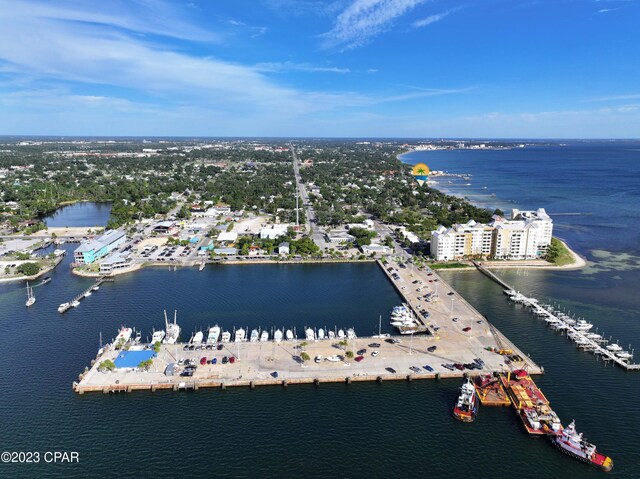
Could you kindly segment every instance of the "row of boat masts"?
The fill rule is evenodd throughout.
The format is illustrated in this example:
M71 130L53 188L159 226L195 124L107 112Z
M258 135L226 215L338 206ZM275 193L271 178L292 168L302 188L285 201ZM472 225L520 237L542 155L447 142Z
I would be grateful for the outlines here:
M558 309L553 305L547 304L540 304L536 298L529 298L514 290L504 290L511 301L521 304L529 308L535 316L541 318L553 329L557 331L566 331L567 337L582 349L602 356L606 360L612 360L625 367L633 357L633 351L624 350L617 342L613 343L611 338L607 339L600 333L591 331L593 324L581 318L576 318L572 315Z
M249 333L249 328L240 328L230 331L222 329L218 324L207 329L206 339L203 331L196 331L189 340L189 344L196 345L212 345L220 342L224 343L235 342L266 342L271 340L277 342L298 340L297 328L272 328L268 329L254 328ZM349 340L357 338L353 328L344 329L312 328L307 326L304 330L304 340L311 341L330 339ZM177 324L176 314L175 310L173 322L168 321L165 310L165 330L154 331L151 343L161 342L167 344L175 344L180 334L180 328Z

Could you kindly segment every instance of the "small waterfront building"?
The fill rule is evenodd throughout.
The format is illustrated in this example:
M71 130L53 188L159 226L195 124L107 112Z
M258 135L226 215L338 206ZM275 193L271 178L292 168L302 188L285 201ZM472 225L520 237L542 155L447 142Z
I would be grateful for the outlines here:
M238 233L233 231L229 232L224 231L219 234L217 238L217 241L222 242L234 242L236 241L238 237Z
M129 254L119 253L121 252L117 252L104 259L100 264L100 274L108 274L115 271L128 268L132 266L133 262Z
M115 230L109 230L96 238L82 243L74 252L74 262L77 264L90 264L107 255L113 250L126 241L126 236L123 231Z
M281 236L287 235L288 225L284 224L279 224L277 225L273 225L270 227L261 228L260 233L260 239L275 239Z
M278 254L281 255L289 255L290 253L290 244L287 242L283 242L279 244L278 249Z
M226 247L224 248L216 248L213 250L214 254L222 256L236 256L238 252L237 248L231 247Z
M206 239L199 247L199 251L206 251L204 252L212 251L213 249L213 240L209 239Z
M345 231L341 230L335 230L325 234L325 240L330 243L345 243L343 242L351 243L355 241L355 236L351 235Z
M367 255L376 254L388 254L389 250L389 248L383 245L375 244L371 244L369 245L365 245L361 247L362 252Z
M160 234L167 234L171 235L177 232L178 228L177 224L173 221L162 221L158 223L153 227L153 232Z

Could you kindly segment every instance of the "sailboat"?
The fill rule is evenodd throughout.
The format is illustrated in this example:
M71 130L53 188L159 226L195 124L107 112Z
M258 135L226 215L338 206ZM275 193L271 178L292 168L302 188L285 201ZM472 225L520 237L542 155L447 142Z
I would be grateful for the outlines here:
M35 303L36 299L33 293L32 287L29 286L28 281L27 284L27 297L26 306L29 307L33 305Z

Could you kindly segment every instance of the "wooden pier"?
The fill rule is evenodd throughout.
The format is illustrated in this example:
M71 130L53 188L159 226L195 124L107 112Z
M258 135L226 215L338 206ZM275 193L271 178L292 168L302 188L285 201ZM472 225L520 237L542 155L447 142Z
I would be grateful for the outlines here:
M75 297L70 301L60 306L58 310L59 313L63 314L67 311L73 307L73 303L77 301L78 302L86 298L87 293L92 292L93 289L98 286L105 282L113 282L114 279L105 276L97 278L95 284Z

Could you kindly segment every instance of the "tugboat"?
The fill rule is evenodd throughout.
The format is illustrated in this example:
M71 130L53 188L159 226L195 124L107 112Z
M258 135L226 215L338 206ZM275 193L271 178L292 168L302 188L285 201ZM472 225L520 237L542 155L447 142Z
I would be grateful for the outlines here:
M453 409L453 414L455 418L463 422L470 422L474 421L479 409L477 396L475 387L470 379L467 379L466 383L463 384L460 390L460 394L456 403Z
M566 454L571 456L581 461L603 470L607 472L612 470L613 466L613 462L611 458L598 452L595 445L589 443L582 437L582 433L578 434L575 428L575 421L573 421L566 428L562 430L560 434L556 436L549 436L553 444L560 450Z

